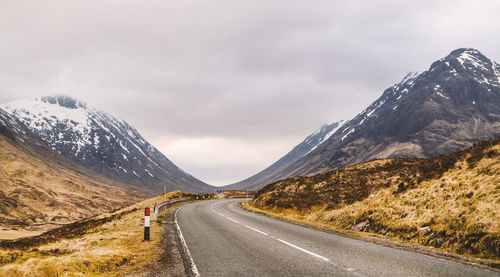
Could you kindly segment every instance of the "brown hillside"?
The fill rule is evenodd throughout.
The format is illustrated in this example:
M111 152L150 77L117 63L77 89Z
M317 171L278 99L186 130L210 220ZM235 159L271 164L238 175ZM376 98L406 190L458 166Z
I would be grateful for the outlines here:
M136 202L144 196L134 191L125 189L102 177L93 175L82 169L77 171L78 167L71 164L64 167L63 163L71 163L64 159L58 160L48 156L44 160L39 154L33 155L26 149L21 148L4 136L0 136L0 237L3 237L12 230L44 230L56 227L60 224L64 224L113 210Z

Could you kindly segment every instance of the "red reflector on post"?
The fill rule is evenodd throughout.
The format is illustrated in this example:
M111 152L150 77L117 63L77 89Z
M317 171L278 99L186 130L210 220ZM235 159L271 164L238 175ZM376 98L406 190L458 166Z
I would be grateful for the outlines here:
M151 208L147 207L145 209L145 216L150 216L150 209Z

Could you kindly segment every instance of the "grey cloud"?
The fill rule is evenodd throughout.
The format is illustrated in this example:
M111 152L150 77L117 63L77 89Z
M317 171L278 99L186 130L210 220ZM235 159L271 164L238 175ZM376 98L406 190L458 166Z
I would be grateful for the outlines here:
M289 1L236 1L230 0L208 1L181 0L175 1L14 1L3 3L0 12L0 62L0 103L14 99L59 93L69 94L122 118L134 125L148 138L161 144L160 137L180 139L219 137L235 141L252 139L256 148L272 137L287 137L282 148L265 159L269 164L322 124L352 117L380 95L383 90L399 80L409 71L424 70L435 60L460 47L474 47L495 60L500 60L498 32L500 8L498 1ZM242 173L265 167L261 159L254 157L254 165L220 164L215 168L190 162L195 155L191 153L182 168L201 178L236 181L246 177ZM213 147L213 155L230 156L232 150ZM225 171L228 177L214 178ZM177 159L183 160L182 153L175 153ZM165 143L162 149L173 150Z

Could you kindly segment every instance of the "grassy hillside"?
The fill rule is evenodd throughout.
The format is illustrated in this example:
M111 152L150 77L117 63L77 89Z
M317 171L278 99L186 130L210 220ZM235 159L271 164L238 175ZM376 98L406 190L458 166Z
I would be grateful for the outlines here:
M309 177L301 177L282 180L269 185L257 193L256 198L249 204L252 208L267 212L284 218L339 231L371 233L405 242L436 248L454 253L480 258L499 261L500 254L500 139L480 143L467 150L445 155L432 159L390 159L367 162L338 171L334 171Z
M148 272L153 264L158 262L160 256L164 250L161 243L164 226L161 225L161 220L151 223L151 239L148 243L143 241L144 223L144 208L148 206L153 207L155 202L164 198L159 197L146 200L111 213L107 213L93 218L76 222L32 238L24 238L13 241L0 241L0 276L121 276L132 273ZM170 198L175 198L183 194L179 192L172 192L166 196Z
M113 210L136 202L145 198L143 194L117 186L111 181L83 170L77 171L78 167L64 166L61 161L50 157L43 158L39 155L33 155L29 151L18 146L4 136L0 136L0 238L13 238L25 235L29 235L57 227L61 224L65 224Z

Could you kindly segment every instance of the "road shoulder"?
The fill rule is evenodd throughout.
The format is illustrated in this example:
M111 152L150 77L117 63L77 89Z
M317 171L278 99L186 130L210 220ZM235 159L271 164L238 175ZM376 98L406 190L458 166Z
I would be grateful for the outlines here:
M175 220L175 214L178 209L189 203L186 203L181 206L170 210L158 219L163 229L163 234L161 243L163 250L157 262L147 276L158 276L189 277L194 276L191 270L191 263L188 255L182 244Z

